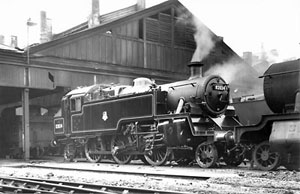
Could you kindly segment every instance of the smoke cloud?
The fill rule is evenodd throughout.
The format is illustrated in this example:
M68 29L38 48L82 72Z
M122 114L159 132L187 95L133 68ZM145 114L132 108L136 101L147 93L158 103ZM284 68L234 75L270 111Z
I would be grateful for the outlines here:
M262 86L263 88L263 80L259 78L259 74L247 64L242 62L239 60L233 58L229 60L228 61L221 64L217 64L213 66L205 72L204 76L213 75L218 75L220 76L228 83L231 90L231 97L237 97L256 94L255 95L264 93L263 92Z
M211 31L199 20L197 18L193 17L193 24L195 27L196 33L195 31L194 37L196 44L196 49L194 53L192 58L192 62L195 61L202 61L210 52L214 47L213 35Z
M193 62L196 61L202 61L210 52L214 47L215 43L213 39L214 35L200 20L195 17L189 12L185 9L183 8L177 10L178 12L178 18L177 22L182 24L187 25L193 26L195 32L194 35L194 39L196 43L196 48L191 61Z
M207 71L205 72L205 76L212 75L218 75L223 78L226 82L230 84L233 81L238 77L236 76L240 76L242 75L238 73L240 72L243 72L239 66L240 65L238 65L234 63L224 63L222 64L217 64L212 67Z

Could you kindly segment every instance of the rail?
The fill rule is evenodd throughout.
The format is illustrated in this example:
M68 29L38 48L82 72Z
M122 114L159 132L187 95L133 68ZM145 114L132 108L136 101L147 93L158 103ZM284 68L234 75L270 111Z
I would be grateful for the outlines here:
M46 193L53 194L70 193L74 194L79 193L84 193L107 194L115 194L122 193L142 194L146 193L149 194L153 193L154 194L186 194L185 192L169 191L158 190L150 189L136 188L126 187L114 186L95 184L68 182L59 180L39 179L34 179L22 177L0 177L0 192L25 193Z

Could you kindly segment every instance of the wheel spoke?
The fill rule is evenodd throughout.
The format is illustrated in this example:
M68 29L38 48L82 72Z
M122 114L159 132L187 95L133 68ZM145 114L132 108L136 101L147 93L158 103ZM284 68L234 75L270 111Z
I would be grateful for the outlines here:
M170 155L170 151L166 146L162 146L162 147L155 148L151 150L152 152L152 154L145 154L144 156L146 160L150 165L157 166L165 164L168 160Z
M93 138L94 139L89 139L86 144L85 147L85 154L87 159L91 162L95 163L100 161L102 157L101 153L100 155L94 152L101 151L103 147L101 139L99 142L97 139Z
M256 146L253 152L253 159L255 164L259 169L264 170L273 170L277 168L279 166L280 162L279 155L276 153L271 153L270 150L270 146L268 142L266 141L265 141Z
M199 166L203 168L208 168L214 166L218 158L217 150L214 144L206 142L201 143L196 149L195 154L195 158Z
M132 158L132 155L122 153L118 153L119 149L122 151L122 149L124 150L129 143L130 145L131 140L129 136L117 135L118 136L114 136L111 141L111 150L116 150L114 149L118 148L117 151L112 153L113 158L117 163L122 164L126 164L130 162Z

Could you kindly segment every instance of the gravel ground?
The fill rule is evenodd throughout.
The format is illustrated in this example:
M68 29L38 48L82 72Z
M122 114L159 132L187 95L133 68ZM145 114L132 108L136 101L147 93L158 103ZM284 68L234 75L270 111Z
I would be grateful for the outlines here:
M31 161L27 162L14 160L2 160L0 163L0 175L4 176L27 177L32 178L51 179L78 182L83 182L99 184L107 184L115 186L140 187L164 190L184 191L190 193L245 193L249 194L258 193L268 194L268 193L291 194L300 193L300 172L288 171L283 168L272 172L266 172L254 170L249 170L249 167L241 165L240 167L234 169L221 166L215 169L202 169L196 166L188 167L179 167L170 165L159 167L153 167L139 164L123 165L119 165L111 163L106 163L94 164L83 161L71 163L67 163L58 160L54 161ZM46 166L65 167L77 169L91 169L100 170L102 169L111 170L141 172L146 173L139 176L109 174L111 173L102 174L95 172L87 172L75 170L55 170L51 169L21 168L15 166L25 165L30 164ZM207 180L188 179L159 177L148 176L147 172L163 173L192 174L207 176L212 177Z

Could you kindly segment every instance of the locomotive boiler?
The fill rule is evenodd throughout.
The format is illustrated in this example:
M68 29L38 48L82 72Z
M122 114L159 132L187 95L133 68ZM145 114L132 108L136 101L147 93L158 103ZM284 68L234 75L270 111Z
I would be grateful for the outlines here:
M235 132L235 137L237 144L244 146L244 148L254 146L251 150L252 152L252 159L254 163L259 169L266 170L274 170L281 164L288 168L288 169L299 170L300 166L300 86L300 59L296 60L273 64L268 69L261 78L264 78L264 95L266 103L273 112L274 113L262 115L260 122L254 125L236 127Z
M141 159L144 163L154 165L163 165L171 156L179 161L187 158L185 153L192 153L193 157L187 159L195 159L201 167L210 167L214 165L227 145L232 145L232 132L223 129L221 125L215 119L224 113L229 102L229 86L220 76L201 77L201 63L190 63L191 77L187 80L157 86L153 81L146 78L139 78L134 81L134 86L118 86L96 85L75 89L64 96L61 103L61 110L54 119L54 132L55 138L53 143L64 146L64 158L71 161L78 147L84 146L84 151L88 160L92 162L98 162L102 159L112 157L118 164L125 164L136 158Z

